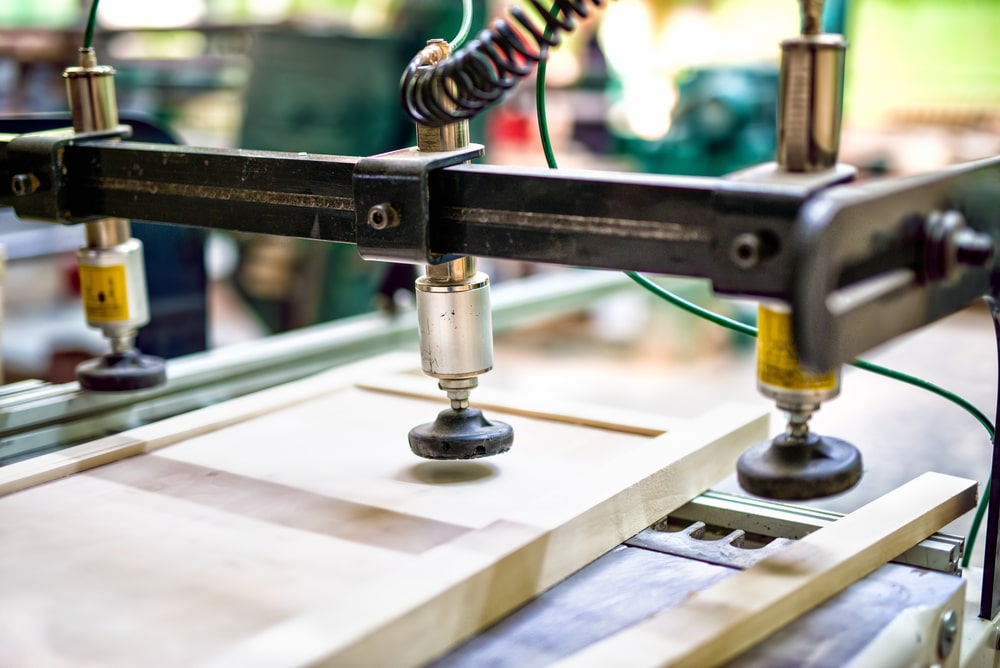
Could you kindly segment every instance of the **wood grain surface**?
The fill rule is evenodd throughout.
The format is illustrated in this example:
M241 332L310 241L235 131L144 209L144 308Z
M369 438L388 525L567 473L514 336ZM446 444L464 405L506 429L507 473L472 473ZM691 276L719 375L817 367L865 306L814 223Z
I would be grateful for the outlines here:
M731 406L685 422L656 437L632 433L636 426L600 429L571 423L566 414L594 414L598 409L564 407L556 420L504 413L500 394L493 394L490 414L515 426L513 451L494 459L471 462L427 462L412 456L405 441L408 428L432 419L443 403L352 387L346 377L377 386L386 361L364 364L272 390L119 435L121 461L94 460L93 444L62 456L60 475L75 467L77 474L29 487L11 474L0 514L0 665L65 666L158 666L417 665L436 656L682 504L730 472L741 449L766 435L766 420L760 408ZM50 475L37 466L21 469L33 484ZM658 421L646 416L639 432ZM511 397L511 405L522 405L526 397Z

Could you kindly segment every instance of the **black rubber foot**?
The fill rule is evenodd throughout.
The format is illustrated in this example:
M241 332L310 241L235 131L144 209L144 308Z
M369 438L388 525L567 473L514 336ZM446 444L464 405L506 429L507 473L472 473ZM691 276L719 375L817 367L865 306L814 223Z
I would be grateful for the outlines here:
M753 446L740 457L737 466L737 477L742 488L752 494L773 499L788 500L803 500L827 497L846 491L856 485L862 475L862 458L857 448L848 442L810 433L804 443L789 444L786 434Z
M137 351L133 350L125 353L112 353L80 363L76 369L76 377L81 387L92 391L113 392L146 389L163 384L166 380L166 365L163 359L153 356L143 355Z
M417 455L428 459L443 460L470 459L492 456L509 450L513 442L513 428L505 423L486 419L478 408L470 408L458 411L449 408L439 413L437 420L413 428L409 433L409 443L412 451Z

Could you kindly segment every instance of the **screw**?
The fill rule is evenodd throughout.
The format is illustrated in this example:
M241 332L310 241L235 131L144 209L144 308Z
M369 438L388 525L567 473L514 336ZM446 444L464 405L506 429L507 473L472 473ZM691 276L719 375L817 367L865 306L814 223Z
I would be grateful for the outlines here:
M399 224L398 215L394 208L389 203L383 203L371 207L368 213L368 223L370 227L376 230L383 230L388 228L397 226Z
M941 659L946 659L953 650L958 629L958 617L954 610L947 610L941 617L939 628L938 647L938 653Z
M760 238L757 234L749 233L745 233L739 235L733 239L730 249L730 259L736 266L742 269L750 269L756 266L760 261L761 257L762 243Z
M31 174L17 174L12 177L11 184L13 192L16 196L24 196L29 195L35 192L39 185L38 179Z

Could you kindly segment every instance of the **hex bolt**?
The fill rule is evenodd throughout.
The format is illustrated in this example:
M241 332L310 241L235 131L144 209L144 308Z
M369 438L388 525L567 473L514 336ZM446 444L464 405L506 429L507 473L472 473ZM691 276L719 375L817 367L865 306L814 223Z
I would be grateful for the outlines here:
M993 259L995 250L992 239L987 235L968 229L963 229L956 233L955 237L956 247L956 259L959 264L975 267L985 266Z
M13 193L17 196L25 196L34 193L40 185L38 179L31 174L17 174L12 177L11 182L11 186Z
M961 266L974 267L983 267L992 262L995 250L992 238L987 234L978 232L968 227L961 213L952 209L941 212L933 212L926 219L924 233L925 248L924 255L924 274L926 279L933 281L953 279Z
M756 266L760 262L763 244L760 238L757 234L749 233L744 233L735 237L731 243L730 252L730 258L734 265L742 269L750 269Z
M954 647L958 628L958 617L954 610L948 610L942 615L939 626L939 633L937 650L940 658L945 659L950 655Z
M388 203L383 203L374 206L369 209L368 216L368 223L370 227L376 230L383 230L388 228L397 226L399 223L398 215L394 208Z

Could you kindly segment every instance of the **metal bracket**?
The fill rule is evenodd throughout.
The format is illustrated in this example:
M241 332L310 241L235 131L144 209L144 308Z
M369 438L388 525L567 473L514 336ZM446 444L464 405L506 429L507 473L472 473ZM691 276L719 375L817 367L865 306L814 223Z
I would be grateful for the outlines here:
M481 156L483 152L483 145L471 144L461 150L442 152L425 152L414 147L361 159L355 167L353 179L356 220L356 241L359 253L364 259L423 264L436 264L449 258L432 255L430 248L430 201L428 185L428 174L430 170L462 163Z
M63 163L64 148L69 145L82 144L89 141L131 137L132 129L126 125L119 125L112 129L98 132L77 133L71 128L63 128L19 135L7 144L7 159L12 180L11 187L15 196L13 205L18 217L65 223L79 223L85 220L74 215L71 204L66 196L66 184L72 177Z
M959 310L990 291L993 263L989 241L1000 242L1000 213L986 204L996 200L1000 158L992 158L924 176L829 189L813 197L801 210L793 235L793 274L790 298L796 347L803 365L811 370L826 371L879 344ZM926 232L932 217L946 211L959 212L974 232L977 248L983 241L985 253L959 255L945 276L927 267L938 254Z

